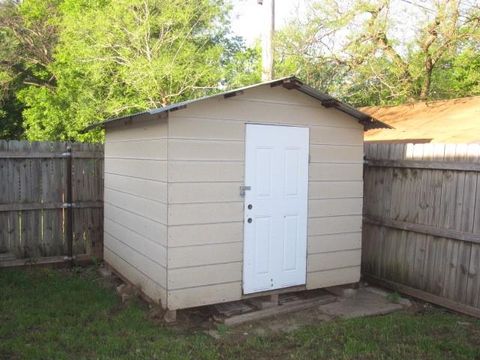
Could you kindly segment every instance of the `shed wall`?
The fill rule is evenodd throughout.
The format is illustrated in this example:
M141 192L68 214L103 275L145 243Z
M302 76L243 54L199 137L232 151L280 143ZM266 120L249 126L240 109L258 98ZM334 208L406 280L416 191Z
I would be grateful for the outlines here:
M167 144L168 124L167 119L157 119L153 121L138 120L132 123L109 126L106 132L105 148L104 251L105 260L117 271L140 289L155 302L161 301L162 305L166 307L167 227Z
M322 107L318 101L296 91L277 87L261 86L247 91L242 95L226 99L212 99L189 105L186 109L171 113L168 128L168 296L168 308L174 309L241 299L243 244L243 199L239 194L239 187L244 181L245 123L255 123L306 126L310 128L309 199L307 274L307 289L357 282L360 276L363 173L363 126L347 115L335 110Z

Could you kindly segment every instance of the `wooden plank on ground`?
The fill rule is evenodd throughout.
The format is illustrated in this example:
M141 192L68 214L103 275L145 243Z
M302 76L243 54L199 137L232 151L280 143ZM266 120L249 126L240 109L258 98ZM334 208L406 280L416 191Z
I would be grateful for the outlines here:
M304 310L336 301L336 297L331 295L323 295L316 298L304 300L298 302L288 303L274 307L269 308L239 315L233 316L224 320L224 324L230 326L235 326L249 322L256 321L270 317L283 314Z
M434 295L424 291L408 286L383 279L378 278L370 276L367 276L366 279L369 283L373 283L399 292L403 294L417 298L452 310L461 313L479 318L480 318L480 309L475 307L474 307L450 300L441 296Z

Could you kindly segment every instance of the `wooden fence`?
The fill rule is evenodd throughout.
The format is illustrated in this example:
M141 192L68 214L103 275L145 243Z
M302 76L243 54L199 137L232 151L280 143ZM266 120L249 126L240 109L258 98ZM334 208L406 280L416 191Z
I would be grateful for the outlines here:
M44 262L61 261L70 255L76 258L94 257L101 258L103 249L103 145L96 144L39 142L13 141L0 141L0 266L20 265L29 262Z
M367 278L400 291L449 308L480 317L480 144L365 144L366 162L364 180L364 214L362 268L363 275Z

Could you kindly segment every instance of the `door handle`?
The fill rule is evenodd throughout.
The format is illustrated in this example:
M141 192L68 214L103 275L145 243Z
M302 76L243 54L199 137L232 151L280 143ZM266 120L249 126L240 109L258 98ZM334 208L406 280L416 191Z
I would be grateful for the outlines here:
M252 218L248 218L247 221L248 223L252 223L253 219L252 221Z

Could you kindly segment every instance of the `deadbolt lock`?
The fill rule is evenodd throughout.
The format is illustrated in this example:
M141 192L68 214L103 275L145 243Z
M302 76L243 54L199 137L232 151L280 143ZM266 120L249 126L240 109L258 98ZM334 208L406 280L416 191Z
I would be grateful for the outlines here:
M245 196L245 192L249 190L251 190L251 186L240 186L240 196Z

